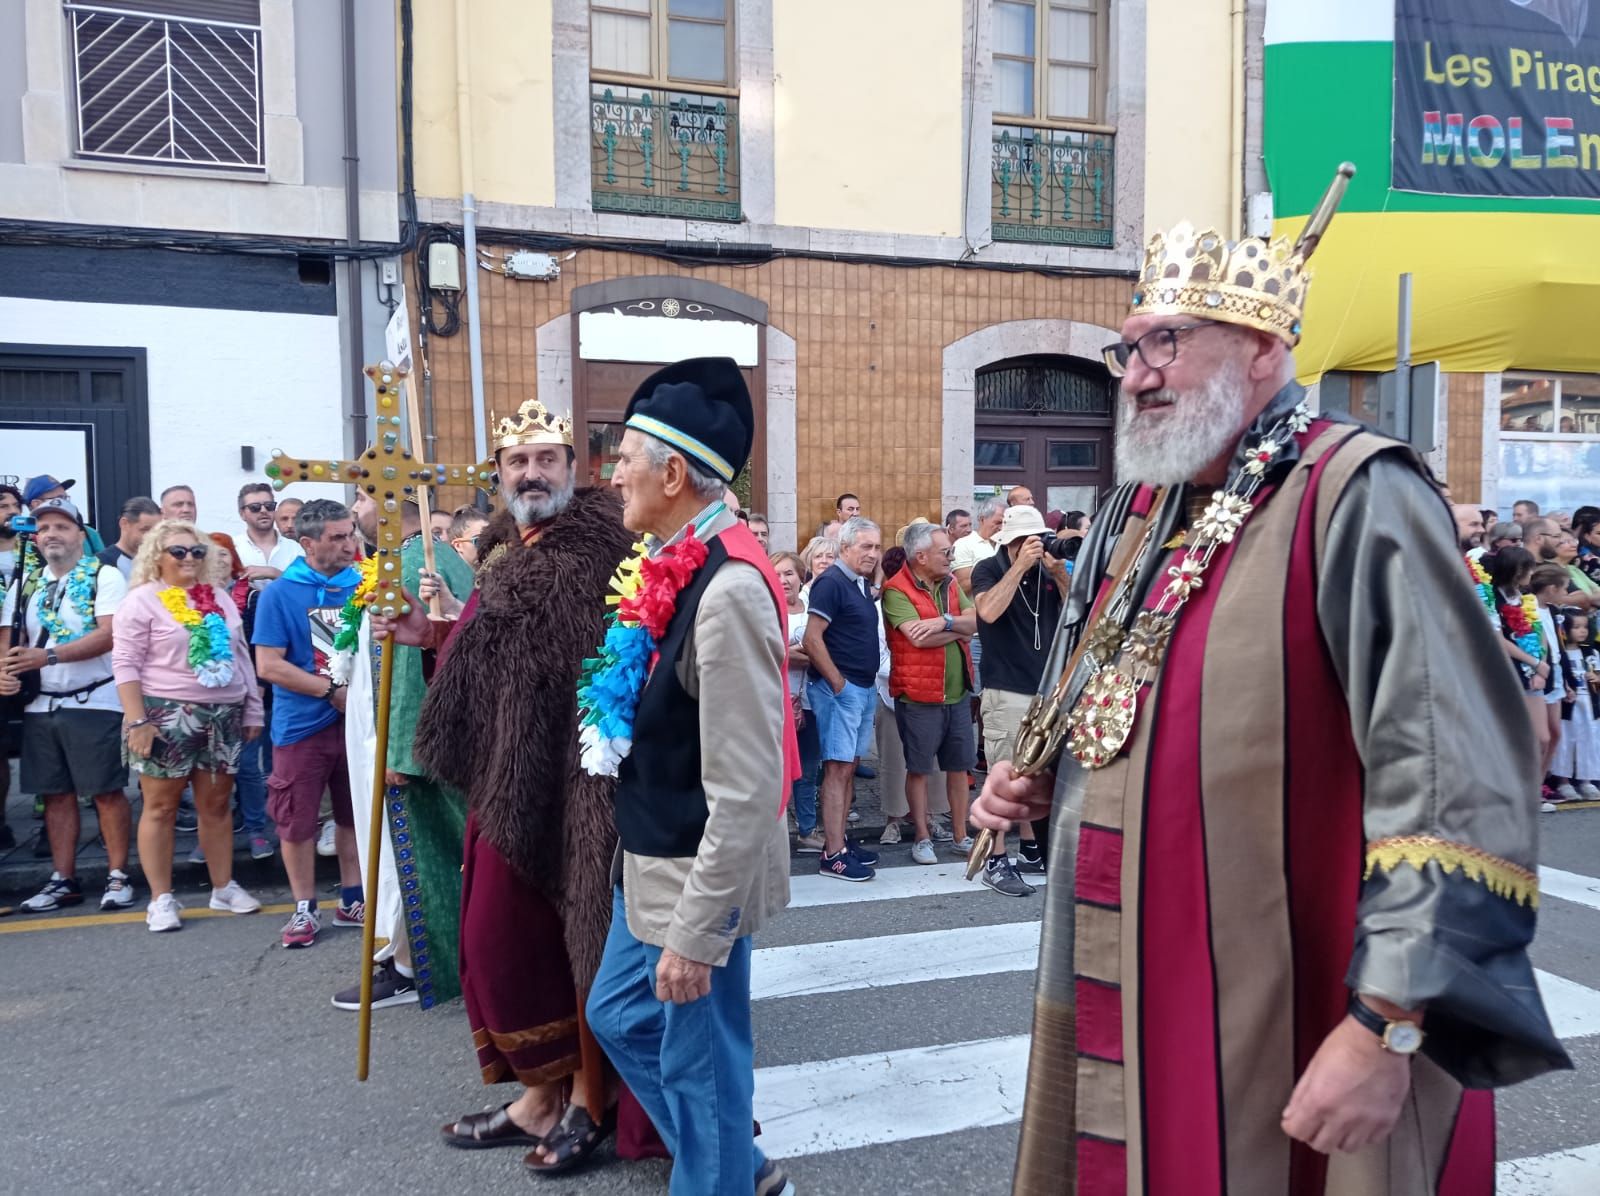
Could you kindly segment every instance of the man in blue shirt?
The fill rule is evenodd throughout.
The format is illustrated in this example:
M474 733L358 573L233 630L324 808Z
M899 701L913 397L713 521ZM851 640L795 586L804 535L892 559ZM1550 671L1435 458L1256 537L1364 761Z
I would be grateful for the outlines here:
M340 611L359 582L359 571L353 567L357 545L354 519L345 505L327 500L306 502L298 514L295 531L306 556L294 560L258 600L253 636L259 679L273 687L272 727L273 771L268 780L268 811L278 828L284 863L297 908L281 933L285 948L311 947L320 928L314 878L317 817L323 789L331 791L341 878L341 899L332 919L335 926L361 926L364 910L345 755L343 719L346 691L328 672L332 637L340 626Z
M873 741L877 696L875 687L879 663L879 611L868 583L881 558L881 531L876 523L857 515L839 529L839 557L833 566L813 580L809 596L809 617L803 645L810 661L808 693L821 740L823 779L820 793L825 844L819 867L820 874L856 882L872 880L877 856L845 841L846 816L858 758L868 752Z

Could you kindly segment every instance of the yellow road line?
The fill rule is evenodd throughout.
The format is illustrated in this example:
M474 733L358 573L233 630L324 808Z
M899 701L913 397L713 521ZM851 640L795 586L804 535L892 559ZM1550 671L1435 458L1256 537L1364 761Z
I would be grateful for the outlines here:
M47 918L28 917L26 921L0 923L0 934L69 929L82 927L129 924L145 921L144 912L130 912L81 915L65 914ZM184 921L200 918L241 916L222 911L211 910L208 906L196 909L185 909L181 915ZM264 905L259 912L264 914L291 913L296 906L292 903Z

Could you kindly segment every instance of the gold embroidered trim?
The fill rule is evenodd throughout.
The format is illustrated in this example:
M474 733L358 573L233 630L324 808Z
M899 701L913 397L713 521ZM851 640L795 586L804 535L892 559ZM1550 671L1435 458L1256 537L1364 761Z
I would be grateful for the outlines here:
M1389 873L1403 862L1420 871L1430 861L1435 862L1447 874L1460 869L1467 878L1484 885L1495 895L1537 908L1539 897L1537 877L1534 873L1479 849L1430 836L1402 836L1368 843L1364 879L1369 878L1377 866Z

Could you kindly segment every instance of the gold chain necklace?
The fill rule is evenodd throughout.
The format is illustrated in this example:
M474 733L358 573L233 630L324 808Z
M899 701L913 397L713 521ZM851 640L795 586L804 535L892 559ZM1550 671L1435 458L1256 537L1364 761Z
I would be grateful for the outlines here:
M1305 432L1312 419L1308 409L1302 402L1275 424L1246 455L1245 463L1225 489L1217 491L1194 527L1194 537L1181 560L1166 570L1168 581L1154 605L1140 612L1126 631L1126 618L1133 601L1133 585L1151 548L1156 520L1153 510L1136 560L1126 573L1119 591L1086 633L1085 659L1092 671L1068 719L1066 750L1086 768L1101 769L1116 759L1131 734L1138 711L1139 696L1158 671L1182 608L1203 583L1203 577L1219 549L1233 541L1254 508L1251 501L1263 485L1268 471L1295 434Z

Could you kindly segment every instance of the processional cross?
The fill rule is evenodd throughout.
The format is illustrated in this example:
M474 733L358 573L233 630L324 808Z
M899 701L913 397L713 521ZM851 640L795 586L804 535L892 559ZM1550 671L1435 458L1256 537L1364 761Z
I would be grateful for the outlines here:
M416 425L416 406L408 370L387 361L364 369L375 385L378 433L374 444L355 460L295 457L276 449L265 471L276 491L293 482L350 485L365 491L377 505L377 589L371 610L389 617L410 613L401 581L402 504L415 500L421 516L426 570L434 572L432 540L428 522L431 489L450 484L492 489L494 462L471 465L429 464L417 459L404 441L400 404L401 389L407 392L413 429ZM375 931L372 901L378 890L394 652L382 649L376 700L376 742L366 884L369 915L364 919L357 1080L367 1079L370 1050L371 989Z

